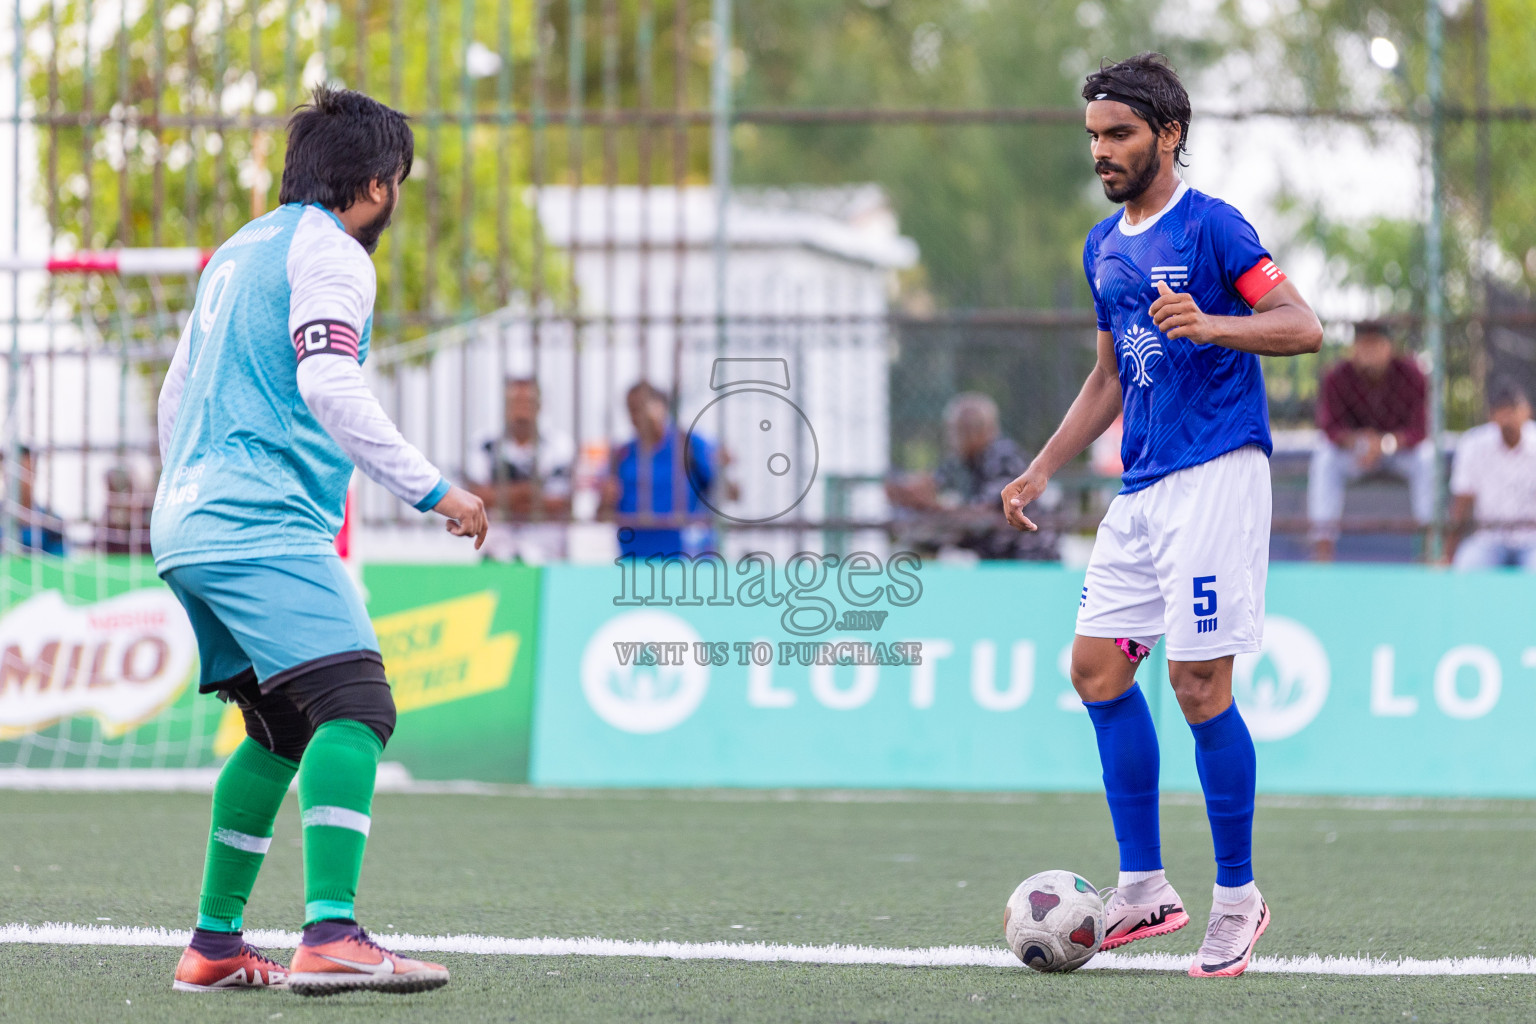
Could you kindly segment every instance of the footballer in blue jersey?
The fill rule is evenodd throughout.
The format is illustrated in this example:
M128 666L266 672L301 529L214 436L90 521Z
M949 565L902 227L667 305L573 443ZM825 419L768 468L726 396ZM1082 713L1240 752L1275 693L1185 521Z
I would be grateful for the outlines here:
M216 786L196 927L173 977L177 992L278 986L311 996L355 989L405 993L437 988L449 980L444 966L396 955L371 940L356 922L355 908L379 757L395 725L395 707L376 637L360 597L332 547L354 465L419 510L442 514L450 532L483 542L487 526L482 500L449 483L395 428L369 389L360 369L370 343L376 277L370 257L394 210L415 149L406 117L357 92L321 86L290 120L279 207L236 231L211 257L161 391L158 407L162 475L150 526L157 569L188 613L199 646L202 692L214 692L241 710L247 735L222 767ZM303 830L305 931L291 963L285 967L243 941L244 911L284 798L296 778Z
M1271 508L1268 460L1271 441L1260 355L1286 356L1319 350L1321 323L1240 213L1225 202L1188 187L1178 175L1192 118L1188 94L1164 56L1148 53L1105 66L1088 76L1083 92L1091 154L1106 197L1122 208L1089 231L1082 260L1098 318L1097 363L1056 433L1027 470L1001 493L1006 516L1018 529L1035 529L1025 512L1054 474L1123 415L1123 485L1100 525L1080 601L1071 666L1072 681L1094 725L1120 858L1119 884L1106 903L1104 950L1175 931L1190 921L1182 901L1163 873L1158 815L1159 748L1149 705L1135 681L1136 663L1166 636L1170 682L1193 736L1218 866L1206 937L1188 972L1196 978L1243 973L1271 915L1254 882L1251 848L1256 759L1252 740L1231 694L1234 657L1261 650Z

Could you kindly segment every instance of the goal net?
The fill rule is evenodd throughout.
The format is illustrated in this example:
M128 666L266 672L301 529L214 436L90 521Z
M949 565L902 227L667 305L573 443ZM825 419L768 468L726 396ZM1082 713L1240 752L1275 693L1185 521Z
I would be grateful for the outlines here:
M3 362L5 500L0 531L0 770L197 769L215 765L244 732L226 705L196 695L197 654L191 628L177 601L156 576L148 546L148 524L158 472L154 401L205 256L196 249L156 249L77 254L66 259L0 261L0 268L16 275L7 357Z

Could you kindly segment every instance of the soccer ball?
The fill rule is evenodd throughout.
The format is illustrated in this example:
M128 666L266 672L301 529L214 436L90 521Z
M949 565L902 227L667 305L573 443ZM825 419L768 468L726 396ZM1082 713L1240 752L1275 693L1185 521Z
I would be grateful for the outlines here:
M1048 870L1031 876L1018 886L1005 906L1005 938L1010 949L1027 966L1040 972L1066 972L1080 967L1098 952L1103 938L1103 903L1094 887L1084 878L1066 870Z

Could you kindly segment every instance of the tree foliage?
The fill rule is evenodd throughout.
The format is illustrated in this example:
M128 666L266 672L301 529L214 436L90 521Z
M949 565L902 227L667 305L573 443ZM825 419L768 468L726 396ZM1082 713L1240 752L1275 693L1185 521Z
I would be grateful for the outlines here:
M47 209L55 250L160 245L215 247L246 221L275 205L285 140L283 118L322 79L363 89L416 116L417 160L378 258L382 339L503 304L515 294L561 297L566 286L557 261L541 256L536 227L522 191L539 156L513 115L512 72L534 49L534 30L525 5L436 4L415 0L349 4L346 18L338 5L296 0L150 0L116 6L80 0L57 0L34 15L28 31L28 93L39 122L37 201ZM156 301L159 282L127 282L125 288L88 281L76 298L90 301L94 313L143 313ZM487 36L503 58L494 73L469 76L465 58L470 43Z
M738 97L743 107L936 108L1044 108L1061 116L1043 123L928 124L846 123L738 128L738 156L744 180L769 182L873 180L882 183L892 196L903 229L921 248L927 286L940 306L1057 307L1086 304L1080 256L1087 227L1110 211L1093 176L1080 116L1082 80L1100 61L1162 46L1186 73L1200 69L1210 54L1197 43L1163 36L1154 27L1155 5L1043 0L780 0L772 5L741 5L740 43L749 62Z
M281 119L322 78L367 90L416 117L418 163L378 258L382 337L501 306L514 297L568 299L571 278L539 239L527 192L539 183L699 183L709 180L708 127L672 115L708 108L713 39L709 0L545 0L539 4L504 0L130 0L126 5L54 0L37 11L29 26L28 90L41 121L38 178L59 248L194 244L210 248L275 201L284 141ZM1076 257L1085 228L1108 209L1096 192L1076 116L1080 79L1103 56L1120 56L1158 43L1147 7L1085 0L781 0L735 7L734 97L738 108L1043 107L1061 111L1062 120L1040 124L914 125L843 121L785 126L739 125L734 132L738 182L785 185L876 180L890 192L904 231L919 240L926 274L913 283L941 305L1081 305L1085 299ZM1198 47L1182 42L1175 57L1195 66L1204 58ZM135 309L150 300L131 287L124 294ZM568 127L575 112L587 117L587 128Z
M1536 278L1536 133L1527 112L1536 89L1536 25L1527 0L1451 0L1444 2L1442 135L1439 151L1446 234L1446 293L1453 315L1474 312L1480 296L1479 274L1528 296ZM1227 13L1240 30L1276 41L1273 74L1299 103L1321 108L1400 110L1428 135L1426 0L1297 0L1294 11L1253 23L1244 22L1236 4ZM1339 261L1348 280L1376 290L1384 312L1422 312L1425 289L1423 224L1383 220L1342 221L1310 211L1307 233ZM1371 39L1388 39L1401 57L1398 67L1390 72L1376 69L1368 56ZM1480 124L1480 106L1493 114Z

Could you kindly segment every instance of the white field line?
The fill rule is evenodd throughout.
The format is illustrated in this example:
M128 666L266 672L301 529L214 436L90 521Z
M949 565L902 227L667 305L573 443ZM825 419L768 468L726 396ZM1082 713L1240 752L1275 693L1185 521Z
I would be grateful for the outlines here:
M220 771L217 767L196 769L43 769L0 768L0 790L76 792L190 792L211 794ZM494 788L475 783L417 783L399 762L382 762L378 768L376 790L380 792L484 792ZM291 787L297 789L297 779Z
M947 804L1035 805L1043 802L1101 798L1096 793L1085 791L1030 792L1026 791L892 790L763 788L741 789L602 789L478 782L467 780L445 781L417 780L398 762L380 763L376 791L412 795L477 795L535 799L650 800L715 803ZM211 793L219 769L36 769L0 767L0 791L115 792L150 791ZM1525 797L1496 798L1313 796L1260 794L1256 801L1258 807L1295 810L1430 811L1481 813L1492 811L1527 811L1532 801ZM1204 806L1199 792L1162 792L1160 802L1165 806Z
M1023 969L1015 957L1005 949L979 946L895 948L843 945L815 946L761 943L628 941L592 938L511 938L471 935L417 935L403 934L380 935L389 946L407 951L522 956L652 957L677 959L925 967L966 966ZM1448 958L1429 960L1309 955L1302 957L1256 957L1249 966L1250 972L1313 975L1536 975L1536 958L1522 956ZM84 946L185 946L190 932L154 928L53 924L0 924L0 943L27 943ZM1166 953L1100 953L1084 969L1187 972L1190 956ZM246 937L257 946L280 949L294 948L300 936L295 932L252 930Z

